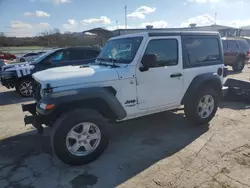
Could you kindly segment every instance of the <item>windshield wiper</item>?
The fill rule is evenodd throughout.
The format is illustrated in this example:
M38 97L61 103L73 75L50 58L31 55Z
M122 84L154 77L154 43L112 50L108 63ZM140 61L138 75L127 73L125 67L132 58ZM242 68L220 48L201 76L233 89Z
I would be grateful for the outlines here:
M99 65L110 66L113 68L119 67L121 67L115 64L116 63L120 61L112 58L99 58L96 60L100 62L98 63ZM111 65L103 63L103 61L111 62L114 64Z

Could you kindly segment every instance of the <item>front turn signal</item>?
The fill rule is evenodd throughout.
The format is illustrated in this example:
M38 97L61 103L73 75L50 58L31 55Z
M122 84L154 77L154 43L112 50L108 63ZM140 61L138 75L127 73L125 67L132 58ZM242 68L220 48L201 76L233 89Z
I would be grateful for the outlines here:
M56 106L53 104L47 104L41 103L40 105L40 109L41 108L45 110L50 110L54 108Z

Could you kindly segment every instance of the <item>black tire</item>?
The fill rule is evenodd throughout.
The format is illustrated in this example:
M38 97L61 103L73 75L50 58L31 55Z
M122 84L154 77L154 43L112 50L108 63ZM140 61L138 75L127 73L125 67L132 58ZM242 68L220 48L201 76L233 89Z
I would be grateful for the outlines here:
M245 59L241 58L242 59L239 59L234 63L232 67L234 72L240 72L244 69L245 65Z
M104 151L107 147L109 143L109 136L106 130L107 123L105 119L96 111L91 109L77 109L70 112L64 114L54 123L52 127L51 138L50 138L53 151L60 160L69 165L83 165L92 162L98 158ZM95 150L88 154L84 156L78 156L71 153L67 147L66 142L67 136L70 131L73 127L82 122L88 122L93 123L99 128L101 135L100 141Z
M18 81L15 87L16 91L23 97L32 97L33 93L33 79L31 78L23 78L25 79L20 79L22 80ZM24 90L23 87L25 83L27 86L27 90Z
M219 102L219 96L215 89L206 87L201 87L197 92L192 98L193 99L186 102L188 103L184 104L184 110L186 118L190 121L196 124L201 125L209 123L215 115L217 111ZM211 113L208 117L204 118L201 117L198 112L199 110L199 103L203 98L203 97L207 95L208 95L212 97L214 101L214 107L211 111Z
M25 59L21 58L20 61L21 62L25 62Z

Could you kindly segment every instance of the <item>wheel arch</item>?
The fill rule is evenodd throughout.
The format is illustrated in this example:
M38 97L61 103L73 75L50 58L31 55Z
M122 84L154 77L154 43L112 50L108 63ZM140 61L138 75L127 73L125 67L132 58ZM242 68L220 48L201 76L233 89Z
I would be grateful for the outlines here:
M54 118L60 116L61 114L76 108L85 108L97 110L101 114L106 118L111 120L122 119L127 115L125 110L121 104L116 97L116 92L114 88L106 87L108 88L99 87L94 88L86 88L78 90L74 90L72 95L68 95L62 96L63 92L51 94L42 98L38 104L37 111L41 114L45 115L49 115L53 114ZM45 111L39 108L39 103L51 104L55 104L55 109L51 111ZM73 91L68 91L69 93Z
M247 55L243 53L240 53L239 55L238 53L237 60L239 59L241 59L245 60L246 56Z
M181 101L181 103L183 106L186 102L187 101L191 100L192 97L198 89L205 86L215 89L216 92L217 90L220 97L222 96L222 83L220 78L217 74L213 73L204 73L206 74L197 75L192 81L183 97Z

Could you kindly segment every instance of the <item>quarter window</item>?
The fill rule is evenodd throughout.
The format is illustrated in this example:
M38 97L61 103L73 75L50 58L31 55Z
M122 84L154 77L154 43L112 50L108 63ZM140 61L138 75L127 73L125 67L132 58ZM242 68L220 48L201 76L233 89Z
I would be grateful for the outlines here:
M150 40L146 49L145 54L155 54L157 57L157 65L158 67L165 66L173 66L178 64L178 41L175 39L152 39L154 40Z
M197 64L209 62L213 61L220 60L220 52L219 43L217 39L215 38L189 38L185 39L184 43L186 50L188 62L190 64Z

